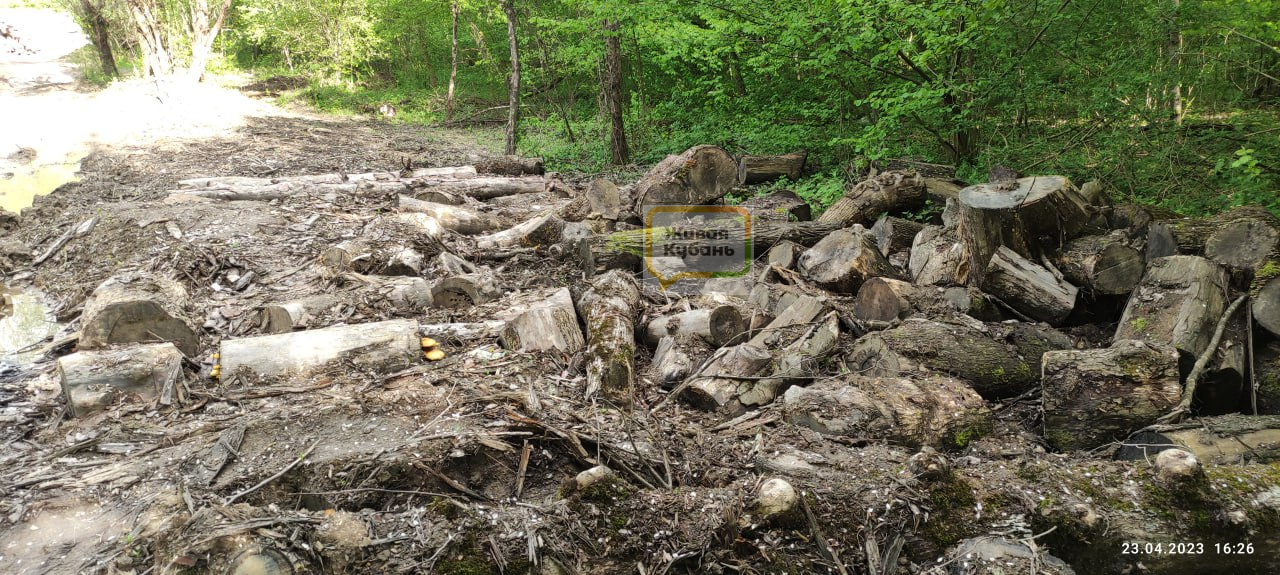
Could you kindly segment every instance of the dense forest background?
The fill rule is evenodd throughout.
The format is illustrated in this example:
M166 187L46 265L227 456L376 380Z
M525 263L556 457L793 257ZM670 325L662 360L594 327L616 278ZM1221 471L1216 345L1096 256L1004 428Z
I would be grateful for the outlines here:
M290 88L284 96L307 101L323 110L393 115L392 121L468 126L504 124L509 119L513 63L519 63L519 120L512 141L520 154L543 156L551 169L596 172L608 167L649 163L698 143L718 144L735 153L767 154L809 149L812 174L799 182L782 182L821 207L838 197L845 184L880 159L905 158L956 165L961 179L985 182L988 167L999 164L1027 173L1063 173L1079 181L1098 177L1132 198L1195 215L1253 202L1280 211L1280 2L1269 0L777 0L652 0L636 3L611 0L288 0L55 0L78 14L97 45L104 71L144 75L192 65L215 72L246 69ZM155 46L163 46L170 62L155 59Z

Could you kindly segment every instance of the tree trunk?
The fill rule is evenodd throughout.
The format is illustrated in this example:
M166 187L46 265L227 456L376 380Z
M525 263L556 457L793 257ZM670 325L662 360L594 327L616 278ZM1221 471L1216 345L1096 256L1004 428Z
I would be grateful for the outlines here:
M523 300L510 303L497 317L506 321L506 325L501 334L501 341L506 348L523 352L535 352L554 349L569 354L574 354L585 349L585 341L578 322L578 317L568 287L555 290L545 290L525 295Z
M1144 267L1142 255L1127 244L1129 240L1125 231L1118 230L1104 236L1086 236L1070 241L1051 258L1066 280L1096 294L1117 295L1130 293L1141 279Z
M169 76L173 70L173 58L170 51L169 40L158 13L160 8L156 0L128 0L128 6L138 38L147 68L147 76L161 78Z
M220 32L231 4L233 0L225 0L217 5L216 12L211 12L208 0L193 0L191 4L191 48L192 54L189 72L190 81L197 82L203 80L205 70L217 36Z
M634 186L635 209L643 218L643 209L648 206L667 205L698 205L710 203L721 198L732 189L736 181L736 163L726 151L716 146L703 145L693 147L678 155L669 155L643 176Z
M455 104L455 92L458 62L458 38L459 0L452 0L450 4L451 16L451 58L450 75L447 89L446 100L446 116L445 120L447 124L452 121Z
M506 15L511 67L508 84L509 95L508 108L508 118L505 136L505 154L514 156L517 152L520 93L520 66L516 26L516 15L514 0L504 0L502 6Z
M980 285L991 258L1000 246L1004 246L1029 259L1038 259L1040 247L1055 249L1074 237L1089 221L1091 208L1068 179L1060 176L1021 178L1013 182L972 186L961 191L958 208L959 221L957 233L968 253L970 285Z
M123 394L136 395L144 401L155 400L165 389L172 389L181 380L183 355L171 342L96 351L82 351L61 357L57 360L58 372L64 397L73 416L82 417L110 406Z
M992 257L981 285L983 291L997 297L1006 304L1035 320L1058 326L1068 317L1075 306L1078 292L1076 287L1058 278L1049 270L1026 259L1002 245Z
M103 13L104 4L105 0L98 0L96 4L91 0L81 0L80 5L83 15L90 29L90 38L98 55L104 73L113 78L119 76L119 72L111 44L109 32L109 23Z
M98 286L85 302L81 318L81 333L79 344L80 349L94 349L116 344L166 341L172 343L189 356L195 356L198 350L199 340L196 330L183 312L188 304L188 293L179 283L168 278L156 276L125 274L111 277Z
M616 165L624 165L629 163L629 153L625 135L624 116L624 98L622 76L622 61L617 22L606 20L603 24L605 36L605 61L603 79L603 93L607 106L610 119L610 136L611 164Z
M400 211L427 214L437 220L445 228L466 235L476 235L494 231L504 228L503 223L493 216L474 211L465 207L439 204L401 195L397 198Z
M476 247L483 250L499 248L547 246L559 243L562 239L562 233L565 228L565 222L553 214L546 214L529 220L505 230L477 237Z
M786 177L791 183L799 180L803 172L807 157L807 152L801 151L788 154L773 156L742 156L738 163L738 185L749 185L763 183Z
M855 224L868 225L872 223L881 215L886 213L895 214L917 209L923 206L927 195L924 180L914 173L894 172L886 172L853 185L846 193L818 217L817 222L837 224L841 227L847 227Z
M416 321L411 320L392 320L373 323L356 324L245 338L222 340L220 349L222 379L241 378L240 384L251 384L261 377L303 377L340 362L354 364L362 369L383 373L393 372L421 362L422 350Z
M1227 306L1227 273L1221 266L1206 259L1194 256L1171 256L1154 260L1148 265L1142 281L1131 296L1120 321L1114 340L1140 340L1162 345L1171 345L1181 352L1184 375L1206 349L1218 323Z
M696 309L676 314L655 318L647 324L644 331L646 344L655 346L664 337L688 334L700 336L711 346L720 347L746 331L747 325L739 310L732 306L724 305L709 309Z
M850 229L838 230L830 234L801 255L796 269L807 278L825 289L840 293L853 294L867 280L873 277L886 277L895 278L899 275L878 248L874 236L869 232L856 225Z
M593 396L599 390L612 402L623 405L631 405L634 391L634 358L636 350L634 335L634 322L641 310L640 294L631 275L618 271L612 271L593 279L591 288L577 301L577 309L587 328L586 370L587 374L587 397Z

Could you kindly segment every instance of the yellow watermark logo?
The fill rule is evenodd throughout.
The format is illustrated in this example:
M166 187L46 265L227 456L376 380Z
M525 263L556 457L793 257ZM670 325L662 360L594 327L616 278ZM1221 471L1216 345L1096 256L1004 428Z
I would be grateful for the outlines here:
M734 206L698 206L657 206L649 209L645 214L644 263L646 279L655 280L662 291L683 280L702 280L721 277L738 277L748 273L753 259L752 228L751 215L747 209Z

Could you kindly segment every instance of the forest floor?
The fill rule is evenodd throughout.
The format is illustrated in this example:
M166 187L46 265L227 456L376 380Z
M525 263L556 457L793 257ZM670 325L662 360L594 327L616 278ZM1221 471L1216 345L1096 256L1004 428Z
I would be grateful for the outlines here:
M640 387L633 408L617 408L586 397L581 359L553 352L517 353L500 348L494 336L443 341L449 358L385 375L343 365L308 379L247 383L209 377L218 341L257 334L257 311L268 303L341 289L313 263L321 250L353 235L388 206L352 195L304 196L266 202L190 202L169 195L181 179L212 176L275 177L464 165L491 153L474 133L395 124L381 119L320 117L272 106L272 81L247 81L237 89L169 89L132 81L92 94L47 72L70 72L50 59L0 64L0 185L8 194L38 186L37 166L76 166L75 177L2 224L28 250L9 249L0 262L9 287L41 292L62 326L36 360L6 367L0 382L0 572L9 573L952 573L1070 573L1106 573L1275 573L1280 554L1178 556L1125 548L1126 543L1170 535L1201 543L1275 541L1280 478L1277 466L1243 462L1211 467L1204 490L1172 495L1155 480L1148 460L1116 461L1107 453L1051 453L1038 433L1039 399L1033 395L990 404L992 429L976 431L931 466L928 452L900 441L827 435L787 422L777 404L729 422L666 397L656 386ZM67 353L85 300L103 280L123 270L166 276L183 284L200 334L199 353L186 364L186 399L177 406L128 401L86 418L68 415L54 358ZM484 321L497 317L517 294L553 287L583 290L578 264L553 254L519 253L492 263L506 297L484 305L411 313L375 302L349 301L325 321L355 324L408 316L422 324ZM802 514L765 521L754 506L759 485L768 477L784 477L802 493ZM495 215L518 221L557 201L553 194L493 202ZM95 227L38 266L30 260L79 222L98 217ZM574 477L598 464L614 468L617 480L579 489ZM465 238L451 246L457 255L482 262L490 257ZM653 310L671 305L661 294L644 292ZM228 288L251 271L258 278L240 291ZM641 349L636 372L644 372L651 358ZM999 561L972 561L974 549Z

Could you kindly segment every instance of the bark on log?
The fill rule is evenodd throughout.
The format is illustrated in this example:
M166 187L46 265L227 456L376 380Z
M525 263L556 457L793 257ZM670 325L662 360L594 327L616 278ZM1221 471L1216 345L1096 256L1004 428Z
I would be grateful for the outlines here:
M818 217L816 221L846 227L856 224L869 225L883 213L895 214L920 208L924 205L927 194L924 180L914 173L894 172L886 172L853 185L846 193Z
M1073 284L1097 294L1115 295L1131 293L1143 276L1144 264L1142 255L1127 244L1128 240L1124 231L1118 230L1104 236L1085 236L1070 241L1052 257L1053 264L1062 272L1065 279Z
M551 183L545 176L521 176L519 177L479 177L467 179L422 181L414 182L408 195L418 197L425 193L440 193L469 196L483 201L501 197L523 194L533 194L547 192Z
M712 352L712 347L700 337L688 334L675 336L665 336L657 343L650 369L651 374L663 388L670 389L684 381L696 367L702 363Z
M1040 360L1044 352L1072 348L1072 341L1062 333L1036 324L1016 323L982 323L961 317L955 322L945 323L921 319L908 319L898 327L866 335L856 341L847 356L850 367L859 373L872 376L906 376L921 369L951 374L970 383L979 394L988 400L1016 396L1037 384L1040 378Z
M1110 348L1099 349L1050 351L1043 355L1043 412L1046 440L1056 448L1063 450L1089 449L1115 441L1121 441L1133 431L1153 423L1179 402L1182 392L1179 375L1177 351L1171 346L1132 340L1119 340Z
M82 417L110 406L122 395L135 395L146 401L156 400L163 390L175 386L182 374L183 353L168 342L115 349L77 352L57 359L58 373L64 397L73 416Z
M997 321L1004 318L988 300L983 293L973 288L959 287L942 288L929 286L917 286L907 282L885 278L875 278L865 283L859 291L852 310L855 317L862 320L888 322L905 318L918 313L926 317L944 317L959 313L987 321Z
M742 378L755 376L769 365L773 357L767 349L751 343L746 343L726 348L722 348L707 362L703 368L689 378L690 385L685 391L684 396L689 402L700 409L711 410L725 409L734 398L735 393Z
M310 327L315 318L319 317L342 301L339 296L331 294L321 294L287 302L266 305L263 309L260 316L260 325L263 332L267 334L287 333L297 329L305 329Z
M982 290L997 297L1008 305L1035 320L1055 325L1061 324L1071 313L1076 303L1078 288L1056 277L1049 270L1026 259L1006 247L1001 245L992 257L981 285Z
M788 240L780 243L769 249L767 256L767 260L770 265L774 265L786 269L794 269L795 266L800 256L805 250L804 246Z
M670 155L655 166L634 185L635 211L642 214L645 206L668 205L693 205L706 204L721 198L733 188L737 179L737 164L727 152L716 146L702 145L693 147L678 155Z
M195 178L178 181L179 186L186 189L217 188L234 186L259 187L282 183L315 184L336 184L371 181L394 181L404 178L410 179L433 178L455 178L464 179L476 176L478 170L473 166L457 166L455 167L429 168L416 169L406 174L395 172L378 172L354 174L343 174L337 173L267 178L232 176Z
M735 306L723 305L708 309L697 309L657 318L647 324L644 331L646 345L656 346L663 337L688 334L699 336L712 346L718 348L747 330L746 321Z
M494 174L508 176L539 175L545 174L544 161L540 158L527 158L516 156L498 156L483 159L475 163L475 169L477 173Z
M966 251L954 231L935 226L926 226L917 235L913 242L908 262L909 273L917 285L965 285L968 276L969 262Z
M250 383L261 377L305 376L338 362L349 362L363 369L379 373L395 372L420 362L422 354L417 322L411 320L391 320L382 322L348 325L254 337L223 340L220 347L221 372L224 380L232 377L249 378L242 383Z
M1280 337L1280 259L1258 271L1251 290L1253 301L1253 315L1258 324L1275 336Z
M873 277L898 278L898 272L888 261L876 245L874 236L856 224L853 228L833 232L802 254L797 264L797 270L807 278L823 288L839 293L854 294L864 282Z
M875 236L877 245L882 253L887 257L892 254L910 250L917 235L925 227L921 223L890 216L883 216L871 227L871 233Z
M751 215L753 222L776 222L780 223L809 221L813 218L810 205L793 192L786 190L780 190L766 195L753 197L741 202L738 207L747 209Z
M423 324L418 327L421 335L439 340L449 340L461 343L470 342L480 339L498 336L505 327L506 323L499 320L492 320L484 322L468 323L455 323Z
M1142 281L1131 296L1119 323L1114 340L1139 340L1158 344L1171 345L1181 352L1184 374L1204 352L1226 307L1227 273L1219 264L1197 256L1172 256L1156 259L1148 265Z
M559 243L562 239L562 234L566 223L554 214L546 214L531 219L505 230L478 237L476 243L478 249L487 250L516 247L526 247L549 246Z
M634 390L634 358L636 347L634 336L634 322L640 311L641 303L639 292L634 281L629 275L619 271L611 271L593 279L591 288L577 301L577 309L587 328L586 370L587 374L587 395L592 397L598 390L616 404L630 405Z
M1164 220L1158 222L1162 227L1160 233L1168 232L1176 243L1179 253L1186 255L1200 255L1233 268L1256 270L1264 266L1267 261L1280 259L1280 219L1265 209L1257 206L1241 206L1208 218L1198 219L1192 218Z
M86 299L81 317L81 334L78 345L82 349L94 349L114 344L170 341L188 356L195 356L198 349L199 341L196 330L183 311L188 304L188 293L179 283L167 278L142 274L121 274L107 279Z
M807 156L806 150L782 155L772 156L742 156L738 163L738 176L737 181L739 185L746 185L757 184L772 181L784 177L793 182L800 178L804 168Z
M497 315L507 323L500 336L504 347L523 352L534 352L554 349L571 355L585 349L585 341L578 322L578 317L568 288L529 293L520 301L513 302L508 309Z
M401 194L398 198L399 209L404 212L421 213L431 216L445 228L466 235L475 235L503 229L503 223L496 217L459 206L442 204L421 200Z
M736 389L732 391L732 398L725 407L728 413L735 414L772 403L789 385L810 383L820 370L820 361L833 351L840 337L839 317L831 312L778 351L773 353L774 358L767 378L756 380L737 381Z

